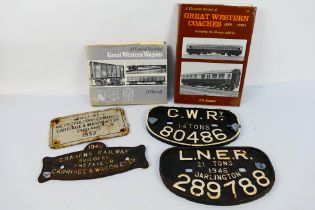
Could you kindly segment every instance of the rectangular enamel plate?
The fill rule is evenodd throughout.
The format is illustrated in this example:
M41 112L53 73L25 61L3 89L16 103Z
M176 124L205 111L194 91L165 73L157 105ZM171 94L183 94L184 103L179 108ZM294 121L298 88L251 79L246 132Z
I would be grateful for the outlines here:
M101 139L105 139L114 137L127 135L129 131L127 121L125 115L124 110L120 108L113 108L109 109L96 111L77 114L68 116L60 117L53 119L50 124L49 147L56 149L78 144L92 141Z

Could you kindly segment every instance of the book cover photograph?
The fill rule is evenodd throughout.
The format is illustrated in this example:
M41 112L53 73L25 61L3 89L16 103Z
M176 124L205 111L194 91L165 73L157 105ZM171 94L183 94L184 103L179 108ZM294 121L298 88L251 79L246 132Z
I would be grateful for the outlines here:
M238 106L240 105L246 71L256 12L256 7L245 6L212 5L192 4L179 4L179 11L178 31L176 57L176 68L174 94L174 101L178 103L220 105Z
M167 103L167 45L163 42L157 42L155 43L116 44L114 45L90 45L86 47L89 73L89 80L90 100L92 105L95 106L121 104L142 104Z

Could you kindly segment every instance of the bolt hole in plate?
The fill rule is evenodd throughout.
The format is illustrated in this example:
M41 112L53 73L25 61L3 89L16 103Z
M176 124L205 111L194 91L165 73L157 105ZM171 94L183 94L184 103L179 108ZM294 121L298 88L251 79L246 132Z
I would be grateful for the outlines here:
M239 172L244 173L246 172L246 168L239 168Z
M270 191L275 181L275 172L269 159L265 153L258 149L250 147L202 147L198 148L194 147L174 147L164 151L160 158L160 174L163 182L169 190L179 196L194 202L210 205L217 205L224 206L235 205L253 201L261 197Z
M235 140L238 136L240 132L240 124L235 114L227 110L217 109L190 108L180 107L173 107L157 106L148 111L146 127L149 133L155 138L165 143L177 146L194 146L198 147L202 146L223 145L227 144Z

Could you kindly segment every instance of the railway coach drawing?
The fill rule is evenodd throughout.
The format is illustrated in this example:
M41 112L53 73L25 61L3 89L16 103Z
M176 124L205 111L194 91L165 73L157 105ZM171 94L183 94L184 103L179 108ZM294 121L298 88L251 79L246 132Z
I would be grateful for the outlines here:
M127 77L127 83L131 85L143 84L146 85L152 85L156 84L157 85L161 85L165 84L166 81L165 76L133 76L131 77Z
M240 45L227 45L209 44L187 44L186 48L186 52L191 55L195 54L199 55L204 54L214 54L232 56L232 55L237 56L241 55L242 53L243 47Z
M117 65L92 61L89 63L90 67L90 80L95 82L95 84L99 86L112 85L119 85L124 84L124 80L123 79L125 78L124 71L124 66L122 65Z
M218 71L210 71L198 73L190 73L182 74L181 77L181 82L183 85L190 86L200 86L209 88L214 89L229 90L231 91L239 87L240 80L241 76L241 70L239 69L232 69L234 70Z

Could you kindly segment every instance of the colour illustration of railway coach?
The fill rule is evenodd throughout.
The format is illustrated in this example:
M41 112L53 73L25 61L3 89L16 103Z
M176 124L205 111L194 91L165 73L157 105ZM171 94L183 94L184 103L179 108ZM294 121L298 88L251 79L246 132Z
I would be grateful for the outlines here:
M240 45L227 45L207 44L187 44L186 48L186 52L191 55L195 54L199 55L204 54L211 54L226 55L230 56L235 55L233 56L238 56L242 54L243 47Z
M123 84L123 79L125 78L124 71L124 66L122 65L118 65L103 63L92 61L89 63L90 67L90 80L94 81L96 85L100 86L111 85L119 85Z
M183 85L190 86L200 86L209 88L214 89L229 90L231 91L239 87L240 80L241 76L241 70L239 69L232 69L234 70L220 71L210 71L198 73L188 73L181 75L181 81Z
M147 85L155 85L153 84L161 85L165 83L166 81L165 76L134 76L130 77L127 77L127 83L130 85L144 84Z

